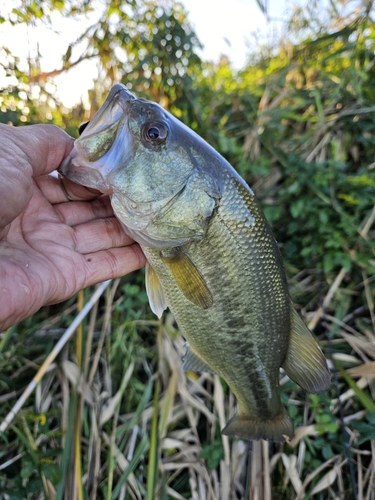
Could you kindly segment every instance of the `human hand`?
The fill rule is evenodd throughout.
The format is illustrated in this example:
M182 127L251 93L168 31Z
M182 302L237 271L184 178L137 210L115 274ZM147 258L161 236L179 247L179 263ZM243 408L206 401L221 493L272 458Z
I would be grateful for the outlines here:
M0 124L0 331L35 313L41 306L61 302L87 286L109 279L122 276L145 265L145 258L139 246L125 233L113 213L108 196L100 196L99 192L78 185L66 179L62 179L48 174L57 168L73 147L73 139L57 127L50 125L35 125L18 128Z

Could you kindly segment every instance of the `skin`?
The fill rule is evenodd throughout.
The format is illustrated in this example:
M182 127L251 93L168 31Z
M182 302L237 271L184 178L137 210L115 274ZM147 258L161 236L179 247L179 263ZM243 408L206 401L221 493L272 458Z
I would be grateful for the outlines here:
M114 215L108 198L95 190L86 188L68 180L48 175L57 168L73 147L73 139L57 127L50 125L36 125L18 128L0 124L0 169L1 175L0 198L0 332L33 314L43 306L60 302L69 298L83 288L105 280L120 277L145 265L145 258L141 249L123 230Z

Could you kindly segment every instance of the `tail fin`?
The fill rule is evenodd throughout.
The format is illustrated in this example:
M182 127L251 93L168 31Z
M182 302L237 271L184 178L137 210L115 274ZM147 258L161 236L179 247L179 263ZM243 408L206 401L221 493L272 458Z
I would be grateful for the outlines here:
M222 434L232 436L237 436L244 439L253 440L263 439L272 441L283 442L288 438L293 438L294 432L292 422L285 408L283 408L281 413L275 418L271 420L266 420L254 419L249 417L237 415L230 419L226 426L222 431Z

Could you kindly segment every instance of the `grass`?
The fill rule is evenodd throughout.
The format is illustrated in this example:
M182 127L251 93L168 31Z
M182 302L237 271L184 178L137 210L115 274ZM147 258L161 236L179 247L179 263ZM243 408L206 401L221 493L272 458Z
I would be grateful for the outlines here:
M239 499L266 499L345 498L372 499L374 495L375 406L370 396L375 375L375 337L366 324L356 330L352 325L352 314L341 319L324 313L330 302L338 299L345 274L340 271L323 300L324 308L309 312L310 323L316 324L317 318L334 337L321 340L333 373L333 384L328 394L308 395L282 374L283 398L296 425L296 437L288 444L277 445L263 441L250 443L220 435L220 429L236 410L236 402L224 383L216 376L208 374L183 373L180 367L185 344L169 312L157 321L148 311L144 294L140 292L141 274L112 282L81 321L78 332L46 366L42 363L65 325L72 321L72 312L83 310L82 293L65 307L45 311L1 335L1 417L17 400L32 375L39 383L3 434L0 452L0 499L149 499L156 498ZM290 283L302 286L297 277ZM41 381L39 375L41 368L45 374ZM85 291L87 302L90 291Z

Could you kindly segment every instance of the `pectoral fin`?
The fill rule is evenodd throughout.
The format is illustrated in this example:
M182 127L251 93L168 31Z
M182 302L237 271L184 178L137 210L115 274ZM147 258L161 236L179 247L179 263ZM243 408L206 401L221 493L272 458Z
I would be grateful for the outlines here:
M187 371L195 371L211 373L215 373L213 369L197 354L191 349L190 345L186 343L185 345L186 349L186 353L183 359L182 370L186 372Z
M147 261L146 266L146 289L149 300L151 310L160 318L163 312L167 307L167 302L162 288L158 277L156 273Z
M327 366L326 360L320 348L309 330L292 305L291 330L291 334L288 352L282 367L291 379L307 391L313 393L327 389L330 384L330 373Z
M207 309L211 307L213 303L213 298L202 276L197 268L188 255L182 251L180 247L161 251L160 255L162 260L166 264L178 287L187 299L202 309Z

